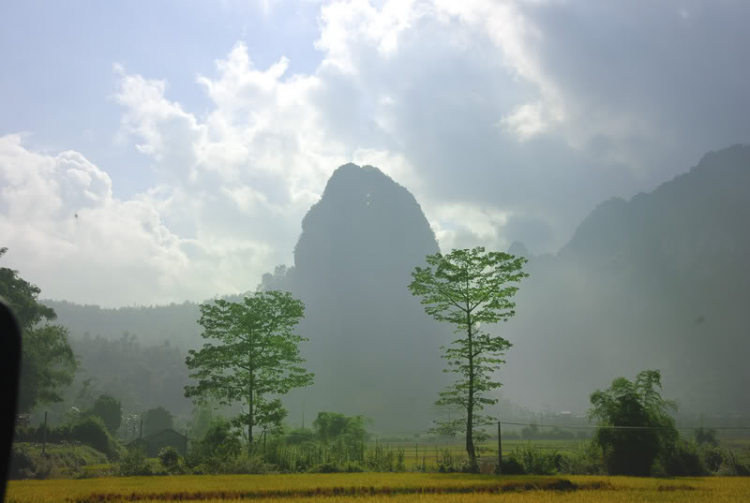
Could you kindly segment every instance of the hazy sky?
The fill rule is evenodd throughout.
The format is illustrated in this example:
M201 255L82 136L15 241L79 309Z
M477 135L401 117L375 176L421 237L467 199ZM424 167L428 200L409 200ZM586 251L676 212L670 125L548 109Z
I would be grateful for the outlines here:
M280 263L290 264L304 213L318 199L331 172L345 162L376 165L414 193L435 230L442 249L480 244L502 249L519 239L534 253L555 251L568 240L579 221L603 200L649 190L694 165L705 152L750 140L750 1L521 1L475 0L297 2L224 0L99 2L7 0L0 3L0 245L11 249L1 261L41 287L44 297L115 306L193 300L254 289L262 274Z

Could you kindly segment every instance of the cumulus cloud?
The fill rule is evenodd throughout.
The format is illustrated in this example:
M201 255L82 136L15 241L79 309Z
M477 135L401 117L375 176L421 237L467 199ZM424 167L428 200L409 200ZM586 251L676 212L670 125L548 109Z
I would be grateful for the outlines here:
M572 3L553 0L407 0L342 0L320 3L318 14L320 64L308 73L293 73L284 53L261 67L253 61L252 48L240 41L217 59L214 71L198 75L194 84L209 104L198 113L191 102L171 97L170 84L159 75L142 75L122 65L114 65L121 143L134 145L157 179L153 187L122 200L115 197L106 166L95 166L80 152L47 153L28 147L20 135L5 136L0 143L0 220L13 263L43 287L47 296L112 305L200 298L251 289L277 263L289 264L304 212L318 199L332 170L347 162L375 165L414 192L444 249L478 244L501 249L520 238L534 253L554 251L568 239L577 223L602 200L648 190L694 163L704 151L747 139L750 73L745 64L750 37L744 28L750 9L738 3L701 4L670 1L641 7L627 1Z

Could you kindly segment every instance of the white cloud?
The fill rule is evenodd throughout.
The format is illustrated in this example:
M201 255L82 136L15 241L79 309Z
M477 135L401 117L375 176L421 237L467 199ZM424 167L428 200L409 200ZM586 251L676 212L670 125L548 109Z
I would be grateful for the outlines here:
M314 71L300 74L283 54L259 68L245 42L237 42L210 72L196 77L196 89L205 93L209 106L197 112L188 99L175 100L163 75L142 76L115 64L115 101L121 108L120 142L133 143L156 175L156 185L121 201L105 166L95 166L80 152L47 153L27 145L18 134L2 137L0 156L0 230L12 252L7 256L41 285L48 296L111 304L193 299L250 289L277 263L289 263L304 212L318 199L332 170L347 162L375 165L416 194L444 249L479 244L500 249L528 235L539 251L552 251L568 239L574 226L601 200L649 189L675 171L659 171L666 158L683 170L704 151L747 139L748 120L743 111L750 74L730 63L746 59L748 44L723 44L730 35L744 41L741 23L733 30L713 31L697 6L670 2L635 11L631 2L569 4L561 1L339 0L319 6L317 47L323 59ZM742 20L742 16L718 8L716 16ZM690 11L689 21L677 14Z

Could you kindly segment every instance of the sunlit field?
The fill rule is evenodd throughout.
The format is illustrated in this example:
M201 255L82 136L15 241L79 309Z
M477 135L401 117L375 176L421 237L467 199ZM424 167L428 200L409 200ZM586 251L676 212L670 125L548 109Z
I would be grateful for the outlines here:
M731 478L721 477L666 479L592 476L542 477L523 476L513 477L482 476L461 474L365 473L361 474L306 474L298 475L142 477L73 480L13 481L9 485L8 501L16 503L66 501L76 502L129 501L233 501L247 499L272 499L277 502L292 501L346 501L406 503L420 501L453 502L586 502L605 501L618 502L655 501L678 502L750 502L750 478Z

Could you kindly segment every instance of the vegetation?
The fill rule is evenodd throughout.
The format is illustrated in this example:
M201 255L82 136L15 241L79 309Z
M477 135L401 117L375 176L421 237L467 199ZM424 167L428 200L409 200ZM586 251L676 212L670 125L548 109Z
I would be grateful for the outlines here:
M502 385L495 380L494 373L503 362L502 356L511 345L506 339L491 334L480 327L507 320L515 314L515 303L511 300L518 290L516 284L528 275L521 270L527 259L500 252L486 252L482 247L454 251L447 255L439 253L427 256L428 267L417 267L412 274L413 280L409 287L413 295L420 296L426 312L437 320L455 325L457 333L466 334L444 349L444 357L448 362L450 372L459 374L459 379L439 396L438 405L463 408L466 414L464 418L438 423L436 431L451 435L465 431L466 449L472 470L477 470L475 438L482 435L482 427L491 423L490 419L479 414L486 405L496 404L498 400L486 394Z
M100 418L111 434L117 433L122 423L122 407L120 401L108 395L101 395L95 402L89 412L88 410L88 415Z
M200 351L191 350L186 361L188 368L195 371L192 375L198 384L185 387L185 395L199 401L211 398L226 406L243 400L246 407L236 420L236 424L246 426L248 445L253 449L253 430L256 426L264 429L280 427L286 414L279 398L268 398L273 395L284 395L292 389L311 384L313 375L298 365L304 362L299 353L299 343L306 340L292 331L304 314L304 305L287 293L271 290L245 297L242 302L215 301L201 306L200 324L204 329L203 338L220 341L218 346L207 342Z
M173 428L174 424L174 419L172 414L168 410L160 406L155 408L147 410L143 415L143 435L146 436L159 432L163 430Z
M502 477L460 474L382 473L347 473L322 476L317 474L246 476L195 476L136 478L106 478L86 480L13 481L9 487L9 501L44 503L64 500L84 503L98 501L151 501L190 500L206 502L238 501L242 499L265 500L281 503L326 501L368 503L412 503L428 501L451 503L458 501L469 503L487 503L501 501L508 503L539 503L553 501L573 503L657 501L671 503L745 502L750 498L750 478L694 478L686 481L621 477L559 476L542 476Z
M39 403L58 402L63 401L58 391L72 382L77 363L68 341L68 332L64 326L49 323L56 318L55 311L38 302L39 288L22 279L15 270L0 266L0 296L6 300L15 314L22 331L21 377L20 381L18 411L29 414ZM0 258L7 252L7 248L0 248Z
M592 408L589 413L591 417L597 420L600 427L594 437L594 442L601 447L608 474L648 476L655 469L654 464L660 456L668 456L675 447L679 436L668 410L677 408L673 402L663 399L656 388L661 388L661 373L657 370L647 370L639 373L634 381L621 377L614 380L609 389L595 391L590 398Z
M45 436L45 429L43 425L36 428L17 428L15 436L15 442L30 442L41 443L45 440L51 444L62 443L79 443L90 447L104 454L111 460L117 460L123 454L123 448L112 436L101 420L97 417L87 417L70 424L61 426L57 428L48 428Z

